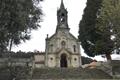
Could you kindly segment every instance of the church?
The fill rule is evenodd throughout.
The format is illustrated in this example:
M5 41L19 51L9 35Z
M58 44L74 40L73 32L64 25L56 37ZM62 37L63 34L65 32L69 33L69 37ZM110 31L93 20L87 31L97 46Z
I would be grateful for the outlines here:
M81 65L81 60L80 47L80 43L77 38L73 36L70 32L70 29L68 25L68 19L67 21L68 17L67 10L64 5L63 0L61 0L60 8L57 11L57 21L56 32L50 37L49 38L47 34L46 41L46 43L45 54L41 54L35 55L35 67L44 67L44 66L53 68L56 67L65 67L67 68L74 67L72 68L76 67L80 67Z
M7 52L0 54L0 70L1 68L0 75L0 80L40 80L55 79L53 80L60 79L65 80L72 79L70 80L77 79L110 79L114 78L115 79L119 79L120 77L119 70L120 72L119 65L120 61L112 61L111 64L107 63L100 62L95 64L96 63L93 63L89 64L90 59L82 57L80 51L80 44L79 40L70 33L70 29L68 25L68 14L67 10L64 5L63 0L61 0L61 3L59 8L57 11L57 22L56 29L55 33L51 36L49 38L48 34L45 40L46 42L45 52L41 52L37 51L33 52L27 52L27 53L19 51L20 52ZM88 63L87 64L83 62L87 62L88 60ZM94 67L94 69L92 68L89 67ZM84 63L85 65L82 64Z

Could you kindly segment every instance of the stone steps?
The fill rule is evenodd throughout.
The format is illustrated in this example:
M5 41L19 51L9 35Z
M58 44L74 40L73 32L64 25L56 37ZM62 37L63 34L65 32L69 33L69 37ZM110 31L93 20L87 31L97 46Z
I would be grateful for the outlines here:
M72 79L70 80L75 79L112 79L112 77L104 72L104 71L97 69L90 69L74 68L48 68L34 69L32 73L32 76L30 71L30 73L26 73L26 68L22 68L24 69L19 69L21 70L16 72L18 72L16 76L18 78L16 79L23 80L30 79L34 80L47 79L55 80L58 79ZM11 80L10 77L12 77L9 70L5 69L7 70L0 71L0 80Z
M89 69L75 68L53 68L55 69L51 68L46 68L42 69L34 69L33 71L32 78L35 79L111 79L112 77L101 70L95 69Z
M0 80L10 80L11 78L10 71L6 70L4 71L0 71Z

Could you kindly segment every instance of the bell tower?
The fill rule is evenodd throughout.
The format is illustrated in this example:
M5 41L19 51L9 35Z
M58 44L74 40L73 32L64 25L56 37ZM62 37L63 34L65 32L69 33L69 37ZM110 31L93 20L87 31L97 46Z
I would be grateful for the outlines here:
M70 29L68 28L68 24L67 17L68 17L67 14L67 12L68 14L67 9L65 9L64 5L63 0L61 0L61 4L59 9L57 11L57 30L60 29Z

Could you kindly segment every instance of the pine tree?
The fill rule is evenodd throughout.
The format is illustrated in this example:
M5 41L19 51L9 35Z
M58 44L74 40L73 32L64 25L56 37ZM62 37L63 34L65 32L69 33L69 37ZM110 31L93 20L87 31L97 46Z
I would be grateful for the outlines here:
M78 36L82 46L85 52L88 56L94 57L95 55L93 48L96 40L98 40L100 38L100 34L98 33L96 33L95 23L96 23L97 16L99 12L99 8L100 10L102 0L87 0L87 5L85 9L84 8L84 12L81 22L80 20L79 29L79 36Z
M91 15L95 17L94 19L89 15L91 14L89 10L90 10L89 8L86 12L88 11L88 14L84 13L83 19L81 20L80 25L79 38L84 49L86 53L90 56L100 55L105 54L107 59L107 60L111 60L111 54L115 51L119 52L120 46L119 42L120 40L120 27L119 29L120 23L119 25L120 21L120 13L119 15L120 11L119 12L120 8L120 0L115 0L117 1L111 0L102 0L99 6L96 10L96 12ZM91 10L95 10L94 9L95 6L91 8ZM90 23L90 24L95 26L91 26L87 24ZM95 22L93 23L90 22L93 21ZM87 18L84 17L88 16L87 17ZM87 6L90 8L88 5ZM94 1L93 3L95 3ZM89 3L89 0L88 1ZM95 34L92 34L93 33Z
M115 51L119 53L120 49L120 43L119 45L120 37L120 27L119 29L120 23L119 25L120 21L120 13L119 15L120 11L119 12L120 8L120 0L107 0L109 1L103 0L102 4L102 8L101 9L100 14L97 20L96 26L102 34L103 38L102 37L102 41L103 39L105 44L104 47L106 50L104 52L106 51L106 53L105 53L107 58L109 59L110 58L110 54L115 52Z

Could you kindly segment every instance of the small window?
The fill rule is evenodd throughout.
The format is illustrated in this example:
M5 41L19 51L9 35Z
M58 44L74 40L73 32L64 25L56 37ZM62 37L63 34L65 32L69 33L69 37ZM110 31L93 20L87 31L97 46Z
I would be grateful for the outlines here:
M53 52L53 44L51 44L50 47L51 52Z
M53 60L53 58L50 58L50 60Z
M78 58L74 58L75 62L77 59Z
M61 15L63 18L65 16L63 12Z
M49 45L52 47L53 47L53 44Z
M73 49L75 53L76 51L76 45L73 45Z

